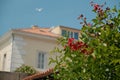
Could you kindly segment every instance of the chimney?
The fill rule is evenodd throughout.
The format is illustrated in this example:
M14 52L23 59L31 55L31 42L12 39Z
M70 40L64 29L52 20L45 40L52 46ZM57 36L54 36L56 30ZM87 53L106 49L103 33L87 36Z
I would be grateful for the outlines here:
M36 25L32 25L32 29L39 29L39 26Z

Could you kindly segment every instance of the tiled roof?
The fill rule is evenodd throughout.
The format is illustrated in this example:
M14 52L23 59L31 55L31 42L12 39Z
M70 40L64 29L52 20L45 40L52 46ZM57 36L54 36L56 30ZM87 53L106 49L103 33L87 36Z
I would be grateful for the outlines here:
M51 32L50 28L42 28L34 26L31 28L21 29L17 29L17 31L27 32L30 33L43 35L53 37L58 37L60 36L56 34Z
M35 74L27 77L22 80L31 80L44 77L49 75L53 73L53 68L49 69L47 71L38 73Z

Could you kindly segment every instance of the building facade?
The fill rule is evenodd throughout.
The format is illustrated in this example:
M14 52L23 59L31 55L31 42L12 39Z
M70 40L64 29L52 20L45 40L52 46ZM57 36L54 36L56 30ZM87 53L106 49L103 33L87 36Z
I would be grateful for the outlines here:
M38 70L43 70L43 71L52 67L53 67L53 65L49 65L49 57L51 57L51 55L54 59L54 56L57 56L57 54L52 55L51 53L50 55L50 51L54 49L57 44L56 40L58 37L65 36L67 33L69 37L75 37L73 38L78 39L79 34L80 30L72 28L62 26L58 26L49 28L43 28L36 26L32 26L31 28L21 29L13 29L11 30L0 38L0 71L13 71L17 68L21 66L23 64L31 66Z

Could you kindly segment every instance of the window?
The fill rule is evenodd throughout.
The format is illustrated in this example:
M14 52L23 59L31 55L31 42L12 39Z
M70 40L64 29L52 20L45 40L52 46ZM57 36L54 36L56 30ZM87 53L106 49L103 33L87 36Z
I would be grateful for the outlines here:
M70 32L69 35L70 38L73 38L73 32Z
M8 55L4 54L3 59L3 70L5 70L6 64L6 56Z
M77 39L78 39L78 33L76 32L74 32L74 38Z
M62 30L62 36L66 36L67 35L67 31L66 30Z
M44 69L45 65L44 67L45 63L45 53L43 52L39 52L38 57L38 68L43 69Z
M74 32L70 31L62 30L62 36L72 38L78 39L79 34L77 33L79 32Z

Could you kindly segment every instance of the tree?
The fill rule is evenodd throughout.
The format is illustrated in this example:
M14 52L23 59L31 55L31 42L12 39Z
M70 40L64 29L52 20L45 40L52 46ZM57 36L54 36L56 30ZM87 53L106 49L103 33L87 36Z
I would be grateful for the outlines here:
M53 53L60 53L60 56L57 56L54 60L52 57L51 61L52 63L56 63L55 70L54 68L55 73L58 72L58 73L54 75L55 79L64 80L119 80L120 78L120 10L116 9L116 7L115 7L112 9L108 8L110 7L104 8L103 9L104 5L95 4L94 2L90 2L94 9L92 11L96 13L96 17L93 19L91 24L87 22L86 18L82 14L77 18L83 21L79 23L83 24L82 25L81 34L80 40L74 40L74 38L66 38L64 37L59 39L60 45L64 48L60 48L58 47L54 49Z

